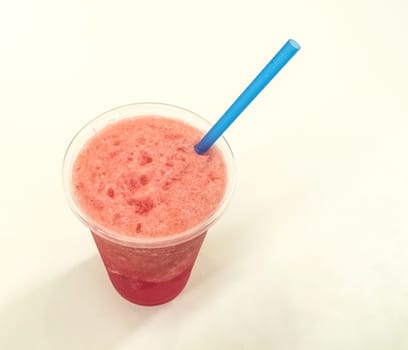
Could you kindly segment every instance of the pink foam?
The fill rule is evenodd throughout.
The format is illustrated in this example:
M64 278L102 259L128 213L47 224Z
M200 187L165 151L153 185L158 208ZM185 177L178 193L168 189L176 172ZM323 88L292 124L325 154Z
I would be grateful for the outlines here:
M197 155L193 147L202 136L201 132L183 122L171 119L150 116L148 117L127 119L108 126L93 137L82 149L74 165L73 180L76 196L81 207L90 217L109 229L121 234L131 236L164 236L181 232L206 219L218 206L223 196L226 185L226 167L221 153L213 146L206 155Z

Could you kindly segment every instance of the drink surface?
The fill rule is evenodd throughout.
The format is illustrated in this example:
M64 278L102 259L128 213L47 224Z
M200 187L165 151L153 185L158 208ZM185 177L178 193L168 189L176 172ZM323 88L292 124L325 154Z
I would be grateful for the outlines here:
M226 166L220 151L214 146L204 155L198 155L194 150L194 146L202 136L202 132L181 121L157 116L140 117L125 119L109 125L95 134L84 146L76 159L73 170L73 178L74 194L82 210L91 218L105 228L125 236L152 237L166 236L182 232L207 219L217 208L224 195L227 181Z

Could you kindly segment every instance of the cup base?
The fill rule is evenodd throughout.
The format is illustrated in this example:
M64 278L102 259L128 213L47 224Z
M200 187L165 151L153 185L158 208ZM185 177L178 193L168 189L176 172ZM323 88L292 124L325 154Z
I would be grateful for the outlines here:
M116 273L112 273L108 271L108 275L112 284L115 289L123 298L132 303L144 306L153 306L167 303L179 295L186 285L191 273L192 268L189 268L171 280L155 283L157 282L151 282L143 281L127 277Z

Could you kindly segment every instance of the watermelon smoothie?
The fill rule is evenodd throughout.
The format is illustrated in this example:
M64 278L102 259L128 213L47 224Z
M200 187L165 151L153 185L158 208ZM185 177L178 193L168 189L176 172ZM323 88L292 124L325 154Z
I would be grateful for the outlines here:
M90 229L113 286L126 300L141 305L157 305L171 300L182 291L188 280L207 230L221 215L231 194L234 174L232 153L226 141L222 138L204 155L198 155L194 150L194 146L210 126L204 119L187 110L171 105L142 103L119 107L103 114L85 126L75 137L68 148L64 161L64 182L68 200L74 212Z

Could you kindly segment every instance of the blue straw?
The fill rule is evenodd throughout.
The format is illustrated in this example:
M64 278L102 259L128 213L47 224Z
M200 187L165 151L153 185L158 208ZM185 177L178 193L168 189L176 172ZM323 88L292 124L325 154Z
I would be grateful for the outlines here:
M297 52L300 48L300 46L296 41L289 39L286 43L241 94L221 117L194 148L198 154L205 154L208 150L253 100L276 75Z

